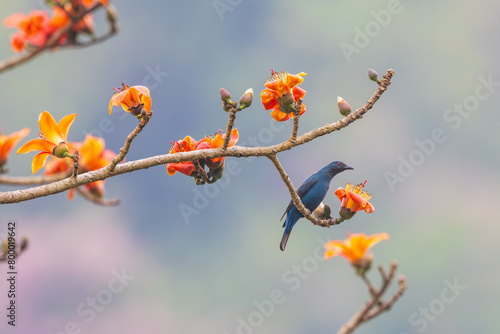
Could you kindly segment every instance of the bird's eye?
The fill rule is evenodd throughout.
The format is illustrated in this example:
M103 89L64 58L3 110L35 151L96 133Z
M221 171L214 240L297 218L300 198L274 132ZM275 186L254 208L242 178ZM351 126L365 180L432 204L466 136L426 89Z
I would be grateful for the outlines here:
M339 162L336 164L339 166L341 166L341 163Z

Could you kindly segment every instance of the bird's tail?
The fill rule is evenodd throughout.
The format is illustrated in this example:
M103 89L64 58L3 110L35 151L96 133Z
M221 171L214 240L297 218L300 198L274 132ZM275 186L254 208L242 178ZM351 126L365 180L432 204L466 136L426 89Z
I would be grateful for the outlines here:
M288 240L291 232L291 229L288 229L288 226L285 230L281 240L280 247L281 251L284 251Z

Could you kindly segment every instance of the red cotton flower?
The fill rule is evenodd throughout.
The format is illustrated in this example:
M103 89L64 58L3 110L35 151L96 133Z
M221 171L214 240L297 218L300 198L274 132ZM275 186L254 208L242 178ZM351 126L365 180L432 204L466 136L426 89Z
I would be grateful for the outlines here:
M17 28L20 30L15 33L11 39L11 45L14 51L18 52L22 51L27 43L36 46L41 46L46 42L50 27L49 26L49 19L47 13L41 10L33 10L28 15L20 13L15 13L4 19L4 26Z
M151 98L149 89L146 87L141 85L133 86L129 86L122 83L122 87L118 89L114 88L116 92L111 99L109 105L109 113L112 114L112 109L113 105L117 107L121 105L124 110L131 113L132 115L136 116L140 115L143 108L149 113L151 109Z
M114 158L116 154L110 150L103 148L105 147L105 143L104 139L87 134L84 142L68 143L67 145L72 155L75 151L79 151L79 170L81 173L95 170L103 168L109 164ZM73 167L73 165L71 161L67 159L51 159L45 164L44 175L51 175L63 173L70 173ZM99 181L95 181L84 185L84 189L95 196L102 197L104 194L105 179ZM68 196L70 200L74 198L74 192L71 188L68 192Z
M372 213L374 209L373 205L368 202L372 196L372 195L363 190L362 189L367 181L363 183L355 186L349 183L347 184L345 189L340 187L335 191L335 195L338 197L341 202L339 213L342 218L346 219L350 219L354 214L360 210L363 210L368 213Z
M198 150L219 148L223 144L225 136L221 134L221 130L218 131L220 132L213 136L209 136L199 141L197 141L188 135L183 139L173 143L171 148L168 153L173 154L181 152L186 152ZM169 163L166 165L168 174L173 176L176 172L180 172L190 177L196 169L193 163L189 161L182 161L184 162L173 163ZM199 161L203 162L212 169L218 168L222 163L226 157L218 157L220 158L207 159L207 161ZM239 138L239 134L236 128L231 131L229 144L228 147L234 146Z
M22 139L29 134L30 130L29 128L24 128L21 130L16 132L9 135L2 135L0 130L0 174L2 171L4 166L8 160L8 156L14 146Z
M267 110L272 110L271 113L272 117L277 121L285 121L294 116L293 115L294 108L296 103L305 96L306 91L297 86L303 82L303 76L308 75L302 72L296 75L290 74L287 72L276 72L272 70L272 77L266 80L265 85L267 89L264 89L261 93L261 100L266 111ZM304 113L306 108L304 104L301 104L300 115Z
M386 232L368 236L365 234L351 234L345 241L337 240L328 241L324 246L326 250L324 256L326 260L336 256L342 256L348 260L354 267L358 269L360 274L361 273L368 270L371 264L372 255L368 254L368 250L380 241L389 239L389 236Z
M30 140L18 149L17 154L22 153L27 153L33 151L42 151L35 155L32 162L32 170L34 174L45 165L45 162L50 154L59 158L72 157L66 144L68 131L76 116L76 114L72 114L64 116L57 124L49 112L45 111L39 115L40 138Z

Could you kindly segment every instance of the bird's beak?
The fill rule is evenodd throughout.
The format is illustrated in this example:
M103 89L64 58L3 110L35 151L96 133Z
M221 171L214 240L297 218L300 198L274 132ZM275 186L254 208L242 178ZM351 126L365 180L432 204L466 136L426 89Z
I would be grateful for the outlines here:
M346 166L345 169L346 170L354 170L354 168L350 166Z

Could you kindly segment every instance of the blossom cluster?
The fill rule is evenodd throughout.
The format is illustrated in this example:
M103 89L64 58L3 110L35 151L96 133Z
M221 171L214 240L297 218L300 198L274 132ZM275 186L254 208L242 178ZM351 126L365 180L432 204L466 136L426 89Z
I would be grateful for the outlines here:
M57 1L51 2L52 7L50 14L43 10L34 10L27 14L15 13L4 19L4 26L18 29L12 36L10 40L11 46L14 51L18 53L29 47L39 47L45 44L48 39L57 31L62 28L71 23L74 17L79 17L91 8L97 3L99 3L104 6L108 6L108 0L78 0L74 1ZM92 14L87 13L78 21L73 24L68 32L62 35L58 41L57 45L65 44L70 39L75 39L77 34L84 33L92 35L95 29Z

